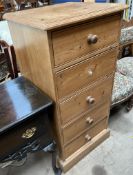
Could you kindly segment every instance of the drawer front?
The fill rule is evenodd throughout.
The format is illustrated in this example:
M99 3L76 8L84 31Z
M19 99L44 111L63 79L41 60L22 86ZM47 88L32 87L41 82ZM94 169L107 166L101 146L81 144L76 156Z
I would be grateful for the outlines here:
M46 138L50 138L50 132L48 119L46 119L47 117L48 116L43 113L38 115L33 117L25 122L21 123L21 125L16 126L13 128L8 130L7 132L0 135L0 159L3 159L1 158L7 156L10 154L14 153L20 149L25 146L30 142L30 143L34 141L43 135L45 137L47 142L49 140ZM45 121L44 119L45 117Z
M96 83L92 86L88 88L87 88L79 93L64 101L59 104L60 106L60 112L61 122L63 125L65 124L76 117L77 116L91 109L100 103L102 103L105 99L109 99L111 95L112 89L113 80L114 78L112 76L106 79L103 79L103 80Z
M59 98L63 97L70 94L79 89L91 83L101 77L113 72L115 69L115 61L117 57L117 49L113 49L113 50L108 51L101 54L97 56L83 62L75 66L69 68L56 74L56 81L58 94Z
M64 148L65 152L65 158L67 158L76 151L86 144L91 143L91 140L97 135L105 129L107 129L108 124L108 120L107 118L105 119L100 122L95 126L89 130L85 132L80 136L72 142L69 144Z
M106 17L103 19L98 19L98 20L72 27L53 32L52 34L54 58L55 62L55 66L61 65L65 63L69 62L89 53L95 52L97 50L113 44L118 41L120 24L120 19L121 17L117 15L116 17L115 15L111 17Z
M105 118L107 118L109 114L110 100L106 100L104 104L100 105L99 105L94 109L90 112L83 115L71 124L68 126L64 127L63 132L64 140L64 144L66 144L71 140L75 138L76 136L80 135L83 131L87 130L92 127L97 123Z

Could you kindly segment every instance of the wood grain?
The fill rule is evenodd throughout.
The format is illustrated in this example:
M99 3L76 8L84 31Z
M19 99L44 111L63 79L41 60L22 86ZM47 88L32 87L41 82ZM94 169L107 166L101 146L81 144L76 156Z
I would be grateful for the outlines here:
M51 110L52 104L52 100L43 92L39 89L32 83L23 77L22 76L10 81L8 81L0 85L0 120L0 162L6 158L11 156L11 154L16 154L17 151L20 151L20 149L28 145L32 142L39 138L43 135L45 138L44 142L47 146L51 139L51 143L53 139L51 133L51 129L49 121L50 117L49 113ZM33 131L29 138L23 138L22 136L26 131L30 129L35 128L34 133ZM44 145L41 145L42 148L44 148ZM52 116L51 119L52 121Z
M55 74L56 84L58 94L58 98L62 98L86 86L91 83L95 82L96 81L100 78L113 72L115 68L115 64L117 56L117 49L115 48L116 49L111 49L96 56L89 59L87 59L78 64L76 64Z
M63 162L60 158L58 161L59 161L59 165L62 169L64 173L68 171L71 168L85 156L91 151L94 149L106 139L109 137L110 133L111 132L107 129L106 131L106 129L104 130L95 137L92 139L90 143L87 143L78 150L73 154L70 156L64 161Z
M91 143L91 141L94 137L104 130L105 129L107 129L108 125L107 118L106 118L100 122L89 130L87 131L86 131L76 139L70 143L64 148L65 150L65 154L66 158L73 154L75 152L87 143ZM92 139L88 141L86 138L87 135L91 137L91 138Z
M115 4L107 3L103 4L91 3L85 3L79 2L77 3L71 2L69 3L60 4L49 6L43 7L35 9L28 10L16 12L16 13L5 14L4 17L6 19L13 22L29 26L43 30L49 30L54 29L68 25L77 23L96 18L106 16L104 15L111 14L121 12L129 6L126 5L113 3Z
M58 66L65 63L73 60L87 54L88 53L92 54L90 53L97 51L97 50L108 46L113 44L118 41L119 32L120 24L120 20L121 16L117 15L107 17L103 18L89 23L90 22L77 26L71 27L54 32L53 32L52 36L53 42L54 56L55 62L55 66ZM87 40L87 39L90 34L95 35L97 35L98 39L97 43L93 44L89 44Z
M52 53L50 52L51 48L50 43L49 45L50 39L50 35L45 31L40 30L17 24L10 22L9 21L9 25L13 40L13 45L14 43L18 64L22 75L31 81L53 99L54 102L56 102L56 96L54 80L52 70L52 60L51 62L52 57ZM56 114L58 110L55 105L54 112L54 122L52 123L54 132L56 133L55 135L58 146L60 149L60 155L61 153L61 145L62 139L58 139L62 137L60 129L60 124L59 115Z
M47 32L32 28L25 26L21 27L23 26L9 22L9 24L10 30L12 35L18 62L21 72L25 77L29 79L36 85L41 89L44 91L51 97L55 100L55 94L53 77L51 65L51 61L49 49L48 38Z
M64 143L65 145L69 143L73 139L77 137L86 130L90 129L92 127L102 120L103 119L108 117L109 113L108 109L110 105L110 100L111 99L107 100L102 104L99 105L90 112L86 112L85 114L80 116L81 117L76 120L71 124L65 127L64 127L63 131L64 139ZM92 123L89 123L88 119L92 120Z
M93 149L105 139L109 136L109 132L106 130L108 121L109 105L111 97L116 61L116 57L118 48L120 31L120 23L123 11L128 6L117 4L76 3L72 3L68 3L56 5L24 11L20 11L16 13L5 14L5 18L8 20L18 60L21 73L30 80L52 98L55 103L54 112L54 120L51 124L53 128L56 142L57 142L58 154L60 161L60 165L64 170L68 170L72 166L85 155ZM94 125L91 127L85 127L85 119L92 114L94 114ZM85 133L89 135L89 130L91 131L92 141L88 143L84 140ZM88 43L88 36L93 33L93 38L91 38L91 44ZM107 104L103 105L106 100ZM92 70L92 76L90 76Z
M72 96L71 98L61 102L59 105L60 105L60 109L61 121L62 125L64 125L71 120L82 113L91 109L97 104L101 102L102 102L103 98L109 98L111 94L112 88L113 77L107 79L103 79L103 80L98 82L91 87L86 88L80 92ZM95 100L94 104L89 104L87 101L87 97L90 96L94 98Z

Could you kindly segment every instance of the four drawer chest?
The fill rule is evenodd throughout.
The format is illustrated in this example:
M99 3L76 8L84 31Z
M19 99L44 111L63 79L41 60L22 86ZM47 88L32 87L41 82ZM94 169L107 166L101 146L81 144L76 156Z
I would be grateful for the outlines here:
M12 37L17 56L18 63L22 74L52 98L55 102L54 121L52 124L58 146L58 161L59 165L63 170L65 172L71 168L71 167L108 137L109 137L108 122L112 89L114 78L115 68L118 51L121 20L123 13L126 6L121 4L115 4L75 3L66 3L64 4L56 5L13 13L4 15L8 22Z

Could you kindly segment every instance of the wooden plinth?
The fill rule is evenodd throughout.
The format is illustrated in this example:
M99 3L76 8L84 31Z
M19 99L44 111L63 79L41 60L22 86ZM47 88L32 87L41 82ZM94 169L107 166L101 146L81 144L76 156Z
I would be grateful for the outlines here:
M109 129L106 129L99 134L93 139L91 140L92 141L86 144L81 148L77 151L64 161L63 161L59 159L58 164L59 162L59 166L63 171L64 173L68 171L71 168L85 156L91 151L95 148L101 143L105 140L110 136L110 132Z

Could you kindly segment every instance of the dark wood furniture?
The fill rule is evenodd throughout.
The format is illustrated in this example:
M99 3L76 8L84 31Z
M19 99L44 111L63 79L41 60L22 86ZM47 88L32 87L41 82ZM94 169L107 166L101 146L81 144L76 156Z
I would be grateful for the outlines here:
M1 74L0 78L0 82L5 81L7 77L8 78L10 77L12 79L19 77L18 76L18 68L16 60L16 55L14 49L14 47L13 46L9 46L5 41L0 40L0 69L1 67L0 72L1 70L0 76Z
M3 4L2 3L1 1L0 4L0 12L2 12L4 8Z
M15 11L15 5L14 0L3 0L4 11L7 12Z
M3 10L4 12L4 7L2 1L0 1L0 21L2 20Z
M10 12L22 10L34 8L40 7L48 5L51 5L52 3L52 1L50 0L14 0L16 1L12 0L2 0L4 1L0 2L0 21L3 20L3 15L8 12Z
M18 79L12 80L0 85L0 163L6 164L7 163L8 165L13 164L14 161L19 161L25 158L28 153L42 150L47 151L51 151L51 152L55 151L54 146L53 138L51 132L51 128L50 121L52 121L52 104L53 104L52 100L29 81L23 77L19 77ZM58 171L57 170L54 163L54 170ZM53 161L55 164L54 160Z
M124 57L131 56L133 56L133 41L131 38L131 40L123 42L124 43L120 43L120 48L119 57L118 58L120 59ZM122 28L120 29L128 28L129 27L133 27L133 18L132 18L128 21L122 20Z
M39 6L38 1L39 0L16 0L17 6L17 10L22 10L26 9L35 8Z

